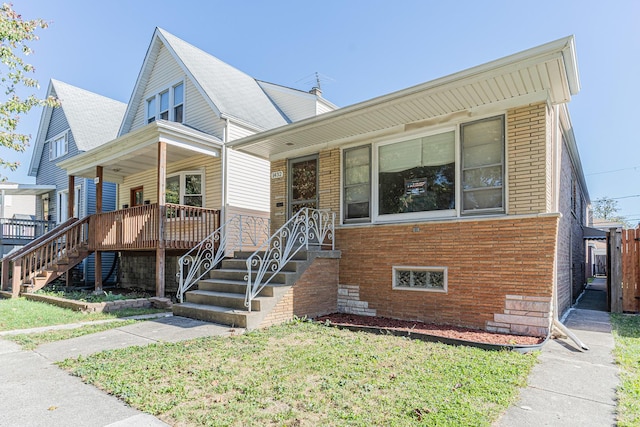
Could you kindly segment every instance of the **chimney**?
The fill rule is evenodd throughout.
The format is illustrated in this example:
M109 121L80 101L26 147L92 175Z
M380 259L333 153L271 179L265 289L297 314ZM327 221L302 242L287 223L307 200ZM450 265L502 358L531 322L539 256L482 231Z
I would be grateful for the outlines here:
M322 92L320 88L318 87L314 87L308 92L318 97L322 97Z

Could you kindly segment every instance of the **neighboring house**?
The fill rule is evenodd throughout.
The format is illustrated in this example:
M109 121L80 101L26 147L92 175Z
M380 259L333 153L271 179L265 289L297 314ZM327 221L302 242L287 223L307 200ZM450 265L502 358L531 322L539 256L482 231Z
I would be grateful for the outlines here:
M326 290L334 300L333 308L346 312L474 327L493 331L546 336L555 320L570 307L584 285L585 245L582 234L590 202L567 105L580 88L573 37L568 37L460 72L318 116L248 136L228 144L233 149L271 161L271 229L276 230L304 206L336 213L335 248L341 252L338 285ZM293 302L293 315L305 315Z
M15 183L3 182L0 185L0 258L7 254L13 250L22 246L47 231L52 224L36 221L35 216L35 204L36 194L47 189L41 189L35 190L33 185L23 185Z
M305 92L257 80L158 27L154 32L117 137L86 152L57 162L69 175L86 179L118 183L117 206L127 211L124 215L107 219L109 228L116 220L121 228L112 232L116 243L109 243L109 248L121 249L121 283L126 286L155 288L158 295L176 288L175 257L214 231L215 215L221 215L221 223L239 213L269 219L269 161L225 148L230 141L334 110L335 106L322 98L319 91ZM184 218L199 218L201 224L209 217L213 222L203 225L186 237L185 230L193 226L182 222L179 229L168 229ZM105 235L96 248L100 252L110 237ZM150 226L154 237L142 236L142 230L149 231ZM158 216L160 225L147 221ZM139 219L141 225L132 224ZM166 239L156 237L163 234Z
M73 197L73 218L83 218L96 212L96 188L93 179L75 179L72 191L66 171L57 166L59 162L95 148L111 140L116 136L124 115L126 104L56 80L51 79L46 95L56 97L61 102L59 107L48 106L43 109L29 169L29 175L35 177L36 186L54 186L54 189L38 196L36 202L36 218L40 220L51 220L60 225L69 218L68 205L70 193ZM103 190L102 209L108 211L115 209L116 187L114 183L105 183ZM94 278L93 261L90 257L77 267L78 279L86 283L92 283ZM106 260L111 264L115 258L110 254Z

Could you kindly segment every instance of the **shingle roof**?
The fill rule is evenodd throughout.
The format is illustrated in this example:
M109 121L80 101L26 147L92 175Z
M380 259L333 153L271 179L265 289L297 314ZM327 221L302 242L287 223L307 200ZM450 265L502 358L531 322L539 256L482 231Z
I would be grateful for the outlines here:
M46 96L56 96L60 101L60 107L64 113L79 151L87 151L103 144L115 138L123 119L126 108L126 104L71 85L51 78ZM35 176L37 173L53 110L53 107L45 107L42 113L28 175Z
M129 104L130 106L120 131L120 136L131 130L132 121L138 107L149 77L152 72L160 44L166 47L214 110L221 116L246 124L260 130L269 129L287 124L289 122L274 105L254 78L215 57L160 28L156 28L142 68Z
M60 101L78 149L82 151L87 151L115 138L122 121L126 108L126 104L98 94L52 79L51 81L54 93Z

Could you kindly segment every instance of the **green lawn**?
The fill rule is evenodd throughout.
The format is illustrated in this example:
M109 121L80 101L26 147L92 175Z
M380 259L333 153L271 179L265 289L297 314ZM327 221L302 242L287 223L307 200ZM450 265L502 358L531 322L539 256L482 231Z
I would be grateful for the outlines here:
M458 347L403 338L348 331L309 322L299 321L242 335L225 338L216 337L171 344L159 344L108 351L77 360L65 360L61 366L139 409L153 414L172 425L261 426L404 426L419 425L458 426L462 425L489 426L515 400L537 358L536 354L523 355L515 352L493 352L462 346Z
M142 309L132 309L122 310L112 313L91 313L87 314L59 307L45 303L33 301L29 301L23 298L14 298L12 299L0 299L0 331L14 330L56 325L107 319L113 319L130 316L164 311L165 310Z
M640 316L632 315L612 314L611 318L615 343L614 355L620 368L620 376L621 384L618 390L618 426L640 426Z

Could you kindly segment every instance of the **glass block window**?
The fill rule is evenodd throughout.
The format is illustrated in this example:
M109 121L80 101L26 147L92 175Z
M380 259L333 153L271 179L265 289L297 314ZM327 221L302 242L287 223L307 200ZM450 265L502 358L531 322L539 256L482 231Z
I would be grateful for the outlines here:
M393 289L398 290L417 290L443 292L447 292L447 267L413 267L393 266Z

